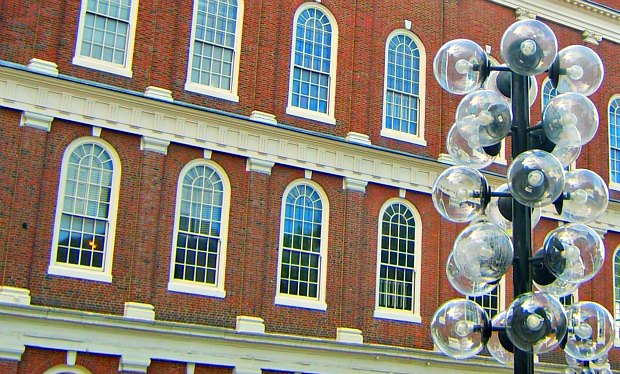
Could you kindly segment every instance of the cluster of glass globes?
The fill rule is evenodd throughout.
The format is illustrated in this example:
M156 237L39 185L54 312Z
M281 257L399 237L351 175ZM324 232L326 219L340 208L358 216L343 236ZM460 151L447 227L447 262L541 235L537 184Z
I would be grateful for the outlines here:
M498 361L509 365L514 347L526 352L545 353L560 345L575 362L594 362L606 356L613 343L614 327L610 313L601 305L591 302L578 302L566 310L557 298L572 294L580 284L593 278L603 266L605 251L603 241L587 224L597 219L606 210L609 196L606 184L596 173L585 169L567 170L580 154L581 147L594 138L598 125L598 112L588 96L595 92L602 83L604 72L601 60L591 49L583 46L570 46L558 51L557 40L549 27L537 20L524 20L515 23L506 30L501 42L501 53L506 65L494 68L483 49L472 41L461 39L450 41L440 48L434 60L434 73L438 82L448 92L464 96L457 108L454 122L447 136L447 150L457 165L446 169L433 184L432 199L436 209L446 219L457 223L473 222L457 236L446 266L447 277L453 287L465 296L481 296L491 291L511 266L514 258L512 239L512 199L532 209L532 227L539 221L541 208L553 205L561 218L568 223L548 233L543 245L531 259L532 275L538 291L518 295L509 307L491 320L478 304L468 299L452 299L437 309L431 324L432 337L437 347L447 355L457 358L467 358L479 353L485 345ZM480 170L491 164L499 152L502 140L513 132L512 105L510 98L512 73L530 77L529 104L533 104L537 90L534 75L547 71L558 94L543 111L542 122L528 129L530 149L515 157L508 169L506 183L493 190Z

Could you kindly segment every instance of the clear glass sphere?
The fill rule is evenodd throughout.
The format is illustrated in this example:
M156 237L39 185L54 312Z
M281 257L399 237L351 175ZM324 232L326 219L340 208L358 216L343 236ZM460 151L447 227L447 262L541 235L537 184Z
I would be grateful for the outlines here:
M577 159L581 152L582 148L581 139L581 135L576 126L566 126L563 131L556 134L556 138L554 142L556 144L551 153L554 156L559 160L564 167L568 167Z
M469 222L478 216L484 211L484 207L481 198L475 195L481 192L487 185L486 178L478 171L470 167L462 166L453 166L443 171L435 181L432 190L432 197L433 203L437 211L446 219L453 222Z
M497 361L504 365L513 366L514 360L514 356L512 352L506 349L502 343L501 336L502 332L503 333L500 329L505 328L506 324L506 311L502 311L494 316L492 319L491 325L495 328L499 328L500 330L493 334L492 335L486 345L489 352ZM511 342L507 342L511 344Z
M566 310L567 324L567 335L566 344L564 349L567 354L581 361L591 361L606 354L613 346L615 337L614 328L614 321L609 311L599 304L594 302L586 301L575 303Z
M532 352L537 354L547 352L555 348L563 338L566 332L566 318L562 304L554 297L542 292L529 292L520 295L513 301L507 310L506 323L506 329L508 336L515 346L525 352Z
M553 282L547 285L541 285L533 281L534 286L540 291L547 293L558 298L567 296L573 294L578 288L580 284L576 283L569 282L556 278Z
M449 131L447 136L446 147L448 152L455 162L460 165L467 166L477 169L481 169L490 165L496 157L490 155L485 152L482 146L473 146L461 135L455 123Z
M552 30L546 25L538 20L528 19L513 23L505 32L501 40L500 49L503 58L507 65L512 71L522 75L532 76L544 72L549 68L556 58L558 49L557 40Z
M493 223L503 229L508 235L512 235L512 200L508 197L492 197L485 211L492 223ZM541 214L541 208L532 208L531 223L532 227L536 226L540 220ZM502 184L495 189L496 192L509 192L508 184Z
M444 354L457 359L463 359L471 357L475 355L481 351L486 341L485 335L486 329L490 327L488 318L486 313L478 304L473 301L465 299L454 299L443 304L435 313L431 322L431 335L433 340L436 345Z
M565 173L565 183L563 192L569 194L569 199L563 199L561 217L568 221L586 223L594 221L604 213L608 206L609 194L607 186L604 181L599 175L592 171L587 169L577 169Z
M454 260L453 254L451 253L448 258L446 268L446 272L448 280L454 289L464 295L474 297L485 295L492 291L497 285L497 283L477 282L466 277L463 272L459 269Z
M599 124L599 117L597 109L591 100L582 94L576 93L566 93L557 96L550 100L543 113L542 122L543 128L549 140L557 144L569 135L561 134L566 131L571 131L573 127L579 132L581 139L581 145L585 145L593 138L597 131Z
M549 270L558 278L565 281L575 283L582 283L594 277L602 267L605 257L605 250L603 242L600 236L591 228L585 224L577 223L570 223L557 228L548 233L543 245L545 252L545 262Z
M483 85L483 89L491 90L498 93L508 101L510 106L511 88L512 80L510 71L499 71L495 70L490 72L489 76L485 81ZM528 95L530 108L535 103L538 93L538 84L536 78L531 75ZM506 66L505 63L499 66Z
M451 93L461 95L472 92L480 87L484 78L481 74L480 70L474 70L478 67L487 65L487 56L482 47L470 40L464 39L457 39L448 42L441 47L434 58L433 65L434 76L442 88Z
M468 142L472 146L490 146L498 143L511 131L512 121L512 114L509 106L506 100L499 94L490 90L478 90L466 95L459 104L456 111L456 124L460 133Z
M573 45L564 48L558 52L559 65L561 70L559 77L557 90L559 93L576 92L588 96L594 93L600 86L603 80L604 74L604 66L599 56L590 48L580 45Z
M478 282L491 282L495 281L505 274L512 264L514 254L513 245L510 237L500 227L488 222L479 222L471 225L464 229L454 241L452 254L456 265L462 274L471 280Z
M563 167L559 160L551 154L542 150L534 149L522 153L514 159L508 170L508 185L513 197L519 202L524 205L532 207L541 207L552 203L561 195L564 185L565 180Z

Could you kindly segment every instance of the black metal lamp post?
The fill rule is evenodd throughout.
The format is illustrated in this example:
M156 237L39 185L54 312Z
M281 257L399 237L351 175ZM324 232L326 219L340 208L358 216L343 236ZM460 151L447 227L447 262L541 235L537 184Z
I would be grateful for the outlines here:
M468 299L456 299L446 302L436 311L431 324L431 333L436 346L447 355L457 358L467 358L479 353L485 345L494 358L504 364L514 365L514 373L534 373L534 354L541 354L560 347L579 370L591 370L590 364L605 363L615 335L612 317L604 307L594 302L579 302L565 309L557 298L572 293L580 284L593 278L602 267L605 251L601 237L586 224L595 220L605 211L608 201L608 189L601 177L586 169L567 170L579 155L582 146L593 138L598 125L598 113L587 96L598 90L604 75L602 61L591 49L581 46L569 46L558 52L557 41L551 29L540 21L524 20L509 26L502 39L501 52L506 66L491 66L483 49L471 40L459 39L446 43L438 52L434 61L435 77L442 87L453 94L465 95L457 109L455 122L448 135L446 147L457 165L446 169L434 183L432 196L437 212L452 222L472 222L456 239L446 267L447 277L453 287L466 296L479 296L491 291L512 265L514 300L507 309L491 320L480 306ZM532 77L546 71L560 95L550 101L539 124L530 125L530 106L533 101L532 89L536 82ZM499 152L501 142L507 135L512 139L512 161L507 173L507 183L493 190L479 170L491 164ZM548 233L542 248L532 254L532 229L540 216L540 208L551 205L555 207L562 220L568 223Z

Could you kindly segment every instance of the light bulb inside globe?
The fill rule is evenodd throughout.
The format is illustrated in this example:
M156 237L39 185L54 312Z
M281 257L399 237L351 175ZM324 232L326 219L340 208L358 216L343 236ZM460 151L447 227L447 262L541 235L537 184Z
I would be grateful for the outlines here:
M537 20L528 19L513 23L505 32L501 40L500 49L501 54L510 70L522 75L532 76L546 71L553 63L557 55L557 40L552 30L543 23Z
M562 164L556 157L549 153L541 150L534 149L522 153L514 159L508 170L508 185L513 198L524 205L532 207L540 207L551 204L561 195L564 184L564 170Z
M510 133L512 124L512 114L509 106L505 99L496 92L489 90L478 90L467 95L462 99L456 111L456 124L458 129L461 134L468 142L471 147L481 146L484 147L493 145L499 143L504 137Z
M556 144L566 137L563 132L575 129L579 132L581 139L581 145L584 145L594 138L599 125L599 119L598 112L593 102L583 94L571 92L559 95L550 100L543 113L542 125L546 135L549 139Z
M558 56L552 65L549 70L549 76L553 86L556 88L558 93L563 93L574 92L589 96L598 90L601 84L604 76L604 67L600 58L592 49L581 45L573 45L564 48L558 52Z
M588 362L593 361L606 355L612 347L615 339L614 326L614 321L610 313L601 305L597 303L588 301L574 303L566 310L567 322L568 322L567 329L566 343L564 349L566 353L575 359Z
M432 195L433 204L438 212L445 218L454 222L468 222L482 214L490 198L490 193L486 179L478 170L465 166L454 166L445 170L438 177L433 184Z
M556 210L566 221L573 222L588 223L593 221L600 217L607 209L609 198L609 194L607 186L604 180L597 174L587 169L576 169L565 173L565 183L563 191L569 198L562 198L555 202Z
M435 78L442 88L449 92L454 94L463 95L474 91L479 88L488 75L488 58L482 47L470 40L464 39L456 39L448 42L441 47L435 56L433 63L433 70Z

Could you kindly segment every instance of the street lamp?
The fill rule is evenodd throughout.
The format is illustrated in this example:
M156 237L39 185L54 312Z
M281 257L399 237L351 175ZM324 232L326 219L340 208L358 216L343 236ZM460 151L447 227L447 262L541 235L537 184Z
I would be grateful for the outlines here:
M500 363L514 364L514 373L534 373L534 355L548 352L559 346L565 351L569 363L586 373L605 363L615 335L613 321L609 312L596 302L578 302L565 309L558 298L573 293L580 284L593 278L602 267L605 255L603 240L588 224L595 220L606 210L609 196L606 184L597 174L587 169L567 170L579 155L582 147L593 138L598 127L598 112L588 97L602 84L604 72L601 60L591 49L583 46L569 46L559 51L556 37L549 27L537 20L522 20L510 25L501 39L501 53L506 65L492 66L484 50L474 42L464 39L450 41L441 47L434 60L434 74L441 87L453 94L465 95L457 108L454 124L448 134L446 149L457 164L441 173L433 185L432 197L435 208L445 219L459 223L472 222L456 238L446 268L447 277L453 287L466 296L479 296L491 291L512 265L513 271L514 300L507 309L491 319L478 304L465 298L450 300L438 308L431 323L431 332L434 343L444 354L461 359L477 355L485 346ZM512 139L512 162L507 170L506 183L493 189L479 170L491 164L499 152L502 140L508 136ZM551 82L560 94L549 102L538 124L530 125L530 107L537 93L535 74L549 73ZM532 227L539 221L541 208L552 205L566 223L548 233L541 248L532 253Z

